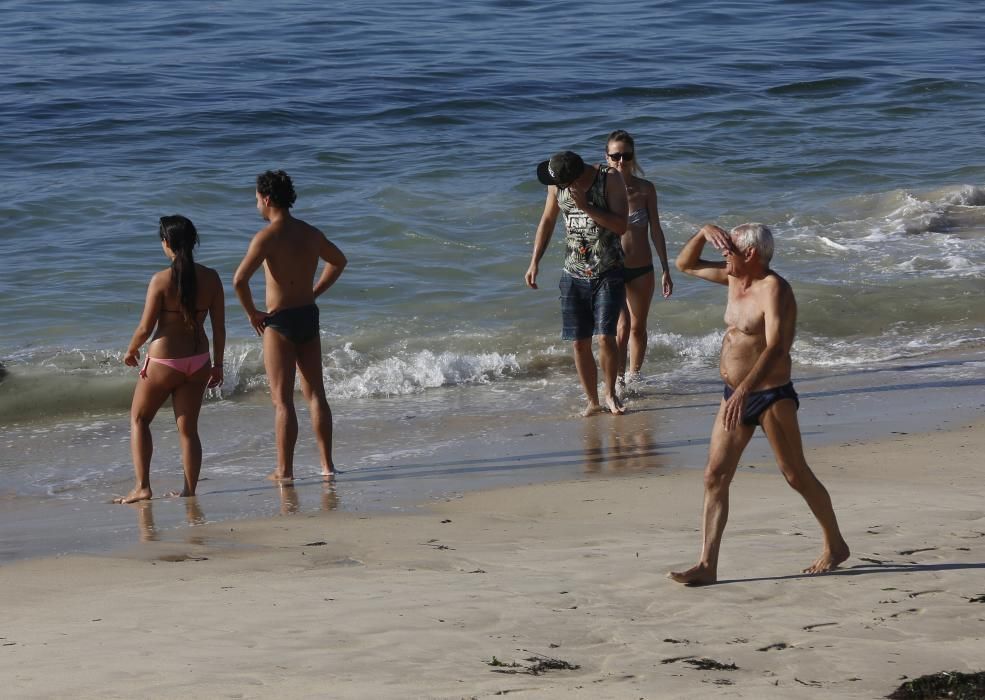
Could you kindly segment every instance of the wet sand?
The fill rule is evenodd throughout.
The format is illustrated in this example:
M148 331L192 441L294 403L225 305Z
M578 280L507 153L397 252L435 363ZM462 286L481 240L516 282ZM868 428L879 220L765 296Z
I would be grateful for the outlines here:
M197 525L301 513L340 511L353 513L414 512L427 504L482 489L703 467L712 418L721 396L721 385L712 368L683 377L657 376L626 399L629 413L619 418L603 415L587 420L576 417L583 405L575 379L539 388L517 381L439 391L420 396L336 402L336 457L344 473L333 488L325 488L317 476L317 456L302 408L295 489L281 489L265 479L274 466L273 416L267 398L207 405L200 420L205 454L197 504L188 507L179 499L155 499L147 510L110 505L111 497L127 493L133 484L127 416L99 416L60 425L27 424L5 428L0 462L0 563L39 556L110 552L147 539L183 538ZM875 440L895 434L946 429L985 414L985 353L946 356L837 371L799 371L794 374L802 403L799 419L808 449ZM167 408L154 425L155 455L151 469L155 497L182 486L178 440ZM761 433L748 446L745 459L767 459L771 453Z

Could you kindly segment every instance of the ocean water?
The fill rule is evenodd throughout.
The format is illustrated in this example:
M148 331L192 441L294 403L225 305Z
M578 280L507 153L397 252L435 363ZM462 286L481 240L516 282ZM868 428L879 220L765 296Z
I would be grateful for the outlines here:
M234 454L243 474L267 469L255 436L271 434L260 348L229 286L233 271L260 222L253 206L254 177L268 167L288 170L300 192L295 214L321 227L351 260L343 278L320 300L325 374L339 424L338 451L354 466L401 462L403 448L428 455L429 443L408 447L401 421L407 416L442 415L462 406L569 412L579 403L567 345L559 340L560 225L542 265L541 291L527 290L522 283L545 194L534 175L535 163L564 148L600 160L608 131L624 127L636 136L639 162L656 185L671 257L703 222L765 221L778 237L774 267L792 282L800 304L797 373L866 370L979 352L985 347L985 134L983 17L978 3L666 1L544 4L525 0L279 3L275 10L242 1L138 3L55 1L40 4L7 0L0 35L0 157L5 165L0 234L0 364L0 492L42 498L102 498L130 473L124 423L136 374L119 361L139 316L148 277L164 267L155 224L163 214L187 214L201 231L197 260L218 269L227 285L227 382L208 397L207 414L225 422L219 455ZM652 305L643 393L673 393L713 375L721 336L722 290L675 274L675 295ZM372 440L364 425L374 423L389 439ZM958 361L939 371L968 372Z

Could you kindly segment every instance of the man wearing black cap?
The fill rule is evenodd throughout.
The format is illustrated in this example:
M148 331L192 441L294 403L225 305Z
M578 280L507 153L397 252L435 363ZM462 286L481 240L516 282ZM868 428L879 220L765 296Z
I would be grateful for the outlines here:
M549 245L559 213L564 214L566 251L560 284L562 312L562 340L572 340L576 369L589 403L581 415L588 416L603 411L598 394L598 369L592 350L592 335L598 335L605 396L605 406L612 414L621 415L625 410L615 392L617 365L616 328L625 297L623 277L623 257L620 239L627 229L627 198L624 182L617 171L586 164L578 154L566 150L556 154L537 167L538 180L548 186L544 211L537 229L531 262L525 276L526 285L535 289L539 263Z

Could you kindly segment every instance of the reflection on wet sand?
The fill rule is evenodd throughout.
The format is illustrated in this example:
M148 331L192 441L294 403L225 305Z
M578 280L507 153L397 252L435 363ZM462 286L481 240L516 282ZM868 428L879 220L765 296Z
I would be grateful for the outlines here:
M155 524L154 515L154 503L160 503L161 499L156 499L136 502L128 505L134 509L137 515L138 536L140 542L153 542L161 540L161 533ZM185 533L185 540L190 544L205 544L205 538L197 534L193 528L204 525L208 522L198 496L179 498L185 509L185 520L189 528ZM300 492L307 485L294 482L282 482L274 485L279 497L279 514L284 515L293 515L302 512ZM319 509L326 512L338 510L340 503L334 480L319 481ZM167 529L173 525L169 522ZM167 504L160 507L168 508ZM164 511L169 514L174 511Z
M139 539L142 542L160 541L160 534L155 524L153 511L154 505L154 500L144 500L129 505L136 510ZM197 498L193 497L182 498L185 509L185 516L187 524L192 527L205 524L207 520ZM192 544L204 544L204 539L188 533L188 542Z
M159 536L154 523L153 510L152 502L149 499L131 504L137 513L139 538L141 542L149 542L158 540Z
M339 506L339 499L335 487L334 481L326 481L322 483L321 505L321 509L326 512L336 510Z
M663 466L664 462L660 454L659 444L649 429L642 430L625 425L625 421L611 421L599 420L585 426L584 439L585 472L591 474L599 474L605 469L613 473L626 474L643 471Z
M206 518L198 502L197 497L193 496L184 498L186 510L186 520L189 526L202 525L207 522Z
M300 512L300 503L296 488L292 482L282 482L276 484L280 498L280 515L291 515Z
M278 492L280 497L280 515L291 515L301 512L301 507L298 489L294 483L277 483ZM322 481L321 483L320 507L322 511L332 511L338 509L339 501L334 480Z

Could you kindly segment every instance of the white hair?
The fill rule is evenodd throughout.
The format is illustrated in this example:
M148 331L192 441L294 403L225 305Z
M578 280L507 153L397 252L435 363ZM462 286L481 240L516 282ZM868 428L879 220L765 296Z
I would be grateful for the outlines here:
M753 247L758 251L760 259L768 264L774 253L774 244L772 232L766 225L759 223L744 223L732 229L731 234L735 237L735 241L741 252Z

